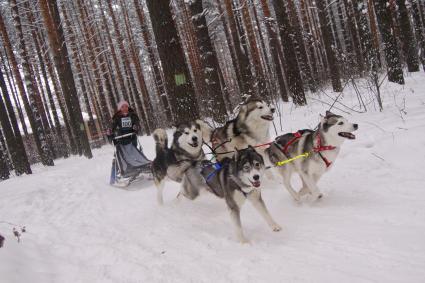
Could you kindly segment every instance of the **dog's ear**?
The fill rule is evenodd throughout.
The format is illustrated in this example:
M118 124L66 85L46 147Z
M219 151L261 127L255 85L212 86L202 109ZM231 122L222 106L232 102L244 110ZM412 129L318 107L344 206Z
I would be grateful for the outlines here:
M255 151L254 147L250 145L248 145L248 149L251 151Z
M325 116L325 117L329 118L328 117L332 116L336 115L335 114L328 110L327 109Z

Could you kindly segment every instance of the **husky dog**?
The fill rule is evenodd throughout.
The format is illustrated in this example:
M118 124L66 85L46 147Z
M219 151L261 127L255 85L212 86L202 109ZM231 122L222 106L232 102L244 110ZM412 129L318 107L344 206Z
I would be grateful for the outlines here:
M252 146L270 141L269 129L273 120L273 116L275 109L263 100L255 97L249 97L246 101L241 104L239 112L236 118L228 122L222 127L216 129L212 132L211 139L213 148L216 148L216 152L219 153L217 158L220 160L225 157L231 157L235 148L243 149L250 145ZM229 152L226 154L222 153Z
M220 198L224 199L230 211L231 218L236 227L236 234L239 241L243 243L248 242L243 233L240 216L240 209L247 198L266 221L273 231L280 231L281 227L275 222L269 213L262 199L260 187L261 183L261 179L264 172L264 158L250 146L248 148L235 152L233 158L225 158L219 163L219 167L215 164L208 163L205 160L200 171L198 167L193 166L186 171L184 177L181 195L193 200L199 195L199 190L203 188Z
M173 136L171 148L168 147L168 140L167 133L162 129L156 129L153 133L153 137L156 143L156 157L152 163L152 171L155 183L158 189L157 194L158 203L163 204L163 195L164 181L166 177L177 182L181 182L185 171L195 163L204 159L205 155L202 149L203 139L201 128L202 121L195 121L197 122L183 123L177 126Z
M277 168L278 172L283 176L284 185L295 200L299 201L301 197L307 194L311 194L315 200L323 196L318 187L317 183L324 173L328 171L338 155L341 147L345 139L355 139L355 135L351 133L358 129L358 124L353 124L343 117L327 111L325 117L321 116L321 120L316 131L308 130L302 130L295 134L290 133L277 137L275 141L265 152L270 161L274 163L298 156L307 152L309 157L303 157ZM291 176L294 171L299 174L304 185L299 192L295 191L291 184Z

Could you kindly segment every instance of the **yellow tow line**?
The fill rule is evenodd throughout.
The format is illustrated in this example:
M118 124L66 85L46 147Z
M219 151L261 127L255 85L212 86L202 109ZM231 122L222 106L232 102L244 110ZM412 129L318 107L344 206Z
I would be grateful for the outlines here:
M278 166L282 166L289 163L301 158L305 158L309 157L311 153L310 152L306 152L304 153L289 159L277 162L275 165Z

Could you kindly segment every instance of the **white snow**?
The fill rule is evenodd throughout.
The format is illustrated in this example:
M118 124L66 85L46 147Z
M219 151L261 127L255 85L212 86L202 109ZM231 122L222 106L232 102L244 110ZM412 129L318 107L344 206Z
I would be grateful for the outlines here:
M113 188L108 185L113 150L111 146L94 151L94 159L73 158L57 161L53 168L35 167L33 175L18 177L0 183L0 233L6 237L5 246L0 249L0 282L287 282L424 282L425 278L425 79L422 73L407 78L407 85L403 87L392 84L384 84L384 109L382 113L371 110L364 114L345 114L348 119L359 124L356 141L346 141L334 168L320 181L319 186L325 194L323 199L315 203L295 204L279 181L269 181L264 186L263 196L272 215L284 228L280 233L272 232L248 202L242 211L242 221L246 234L251 240L251 245L242 245L237 242L224 202L207 193L195 201L173 202L179 186L174 183L167 183L165 191L165 206L159 207L156 202L156 190L150 181L134 183L129 190ZM283 106L284 132L316 126L319 113L323 113L329 107L311 99L308 107L294 108L288 103ZM12 234L13 227L1 221L7 221L26 226L28 232L23 234L21 243L17 243ZM154 145L151 137L141 137L147 156L153 158ZM345 105L354 106L358 99L348 91L342 100ZM343 105L335 104L342 110L347 110ZM331 102L325 95L320 100Z

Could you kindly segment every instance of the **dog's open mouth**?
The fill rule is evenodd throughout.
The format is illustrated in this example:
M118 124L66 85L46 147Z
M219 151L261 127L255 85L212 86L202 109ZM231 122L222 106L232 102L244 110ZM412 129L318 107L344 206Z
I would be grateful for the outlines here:
M272 115L262 115L261 118L266 120L271 121L274 119Z
M347 132L339 132L338 135L345 138L350 139L354 139L356 138L354 134Z
M188 143L191 147L195 148L198 147L199 143L198 145L198 142L194 142L191 144L192 143Z
M257 188L260 187L261 183L260 181L250 181L253 186Z

